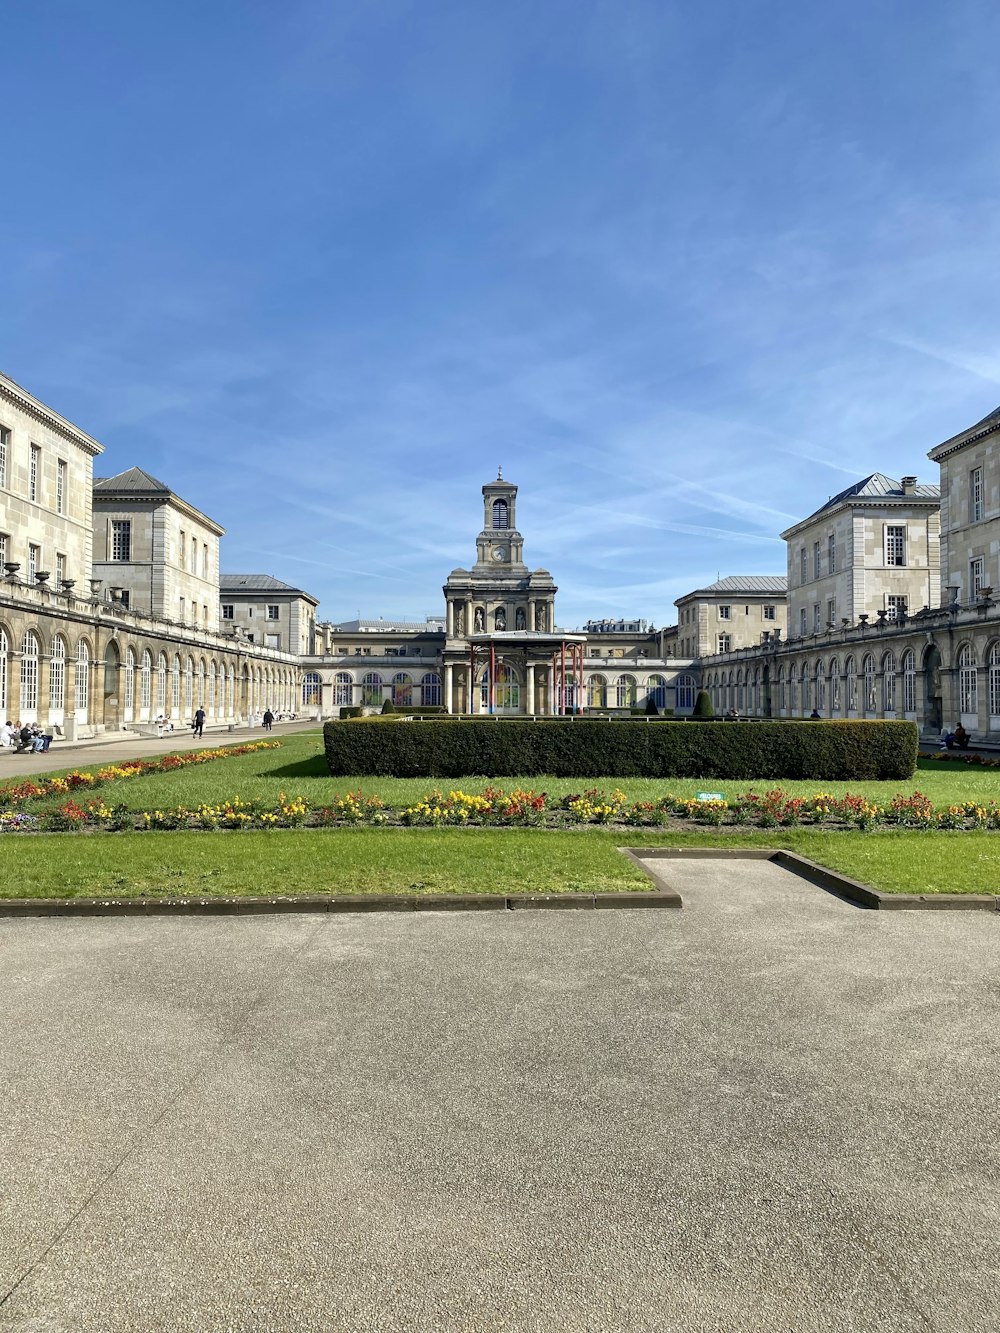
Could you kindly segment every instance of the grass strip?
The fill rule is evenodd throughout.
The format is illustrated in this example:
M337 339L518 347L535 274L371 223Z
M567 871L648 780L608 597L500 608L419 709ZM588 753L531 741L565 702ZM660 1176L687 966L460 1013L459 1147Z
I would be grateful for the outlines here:
M666 833L649 830L391 829L353 828L236 833L185 832L118 834L104 836L32 835L29 849L0 863L0 898L87 897L226 897L313 894L576 892L632 892L649 888L648 878L615 850L619 846L784 847L886 892L975 893L1000 891L1000 843L995 834L880 831L869 834L793 829L740 833ZM683 894L683 867L677 867L678 884Z

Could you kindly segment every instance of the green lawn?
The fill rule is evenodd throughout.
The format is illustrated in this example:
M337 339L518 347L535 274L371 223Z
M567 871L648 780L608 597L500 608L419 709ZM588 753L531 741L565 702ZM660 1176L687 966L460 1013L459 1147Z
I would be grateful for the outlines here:
M807 796L824 789L837 796L848 791L861 794L877 804L885 804L899 791L921 790L938 806L974 799L983 802L1000 799L1000 769L923 760L912 781L831 783L788 781L780 783L699 779L594 778L561 779L544 776L494 779L468 777L459 779L331 778L326 771L320 731L293 734L282 740L281 748L190 767L175 772L110 783L101 788L101 795L110 806L122 801L134 810L195 805L236 797L274 804L280 793L304 796L311 805L321 805L359 787L366 793L375 793L390 807L406 806L436 787L478 793L488 786L527 787L558 797L593 787L624 790L629 801L650 800L669 792L688 797L701 790L721 791L728 799L750 789L761 791L779 785L791 795ZM98 754L81 769L95 770L102 765Z
M619 845L785 847L888 892L1000 892L1000 834L979 832L835 831L800 828L714 831L703 827L671 833L641 828L551 830L360 828L237 833L182 832L76 835L12 835L0 868L0 897L278 895L312 893L486 893L498 890L613 892L648 887L648 880L614 849ZM288 736L280 749L109 784L99 790L109 806L121 800L134 809L187 807L234 797L273 804L281 791L319 805L360 786L394 806L406 805L435 786L479 792L490 780L331 779L325 772L320 732ZM1000 798L1000 770L926 763L911 782L826 784L834 795L852 789L881 805L899 791L923 790L937 805ZM749 789L765 790L773 784L684 780L524 778L503 780L505 787L530 786L556 796L590 787L623 788L629 800L651 799L668 791L687 796L707 787L731 797ZM812 795L821 783L782 783L789 794ZM98 755L82 768L101 767Z
M1000 887L1000 837L986 833L881 832L870 834L789 829L723 835L583 828L578 830L349 828L239 833L181 832L85 835L17 835L16 853L0 863L0 897L266 896L317 893L369 893L614 892L648 889L648 879L614 849L619 846L743 846L787 848L888 892L995 893ZM674 872L683 894L683 867Z

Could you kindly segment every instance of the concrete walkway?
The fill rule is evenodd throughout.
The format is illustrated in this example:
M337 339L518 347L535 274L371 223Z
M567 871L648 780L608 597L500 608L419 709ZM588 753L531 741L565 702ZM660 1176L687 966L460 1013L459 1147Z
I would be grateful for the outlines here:
M669 866L685 897L684 911L124 920L0 920L0 1031L4 1182L0 1197L0 1329L49 1333L398 1333L992 1333L1000 1324L1000 919L975 913L865 913L764 862L684 862Z
M0 747L0 783L19 776L54 772L75 767L99 766L138 757L158 757L171 752L201 749L283 737L296 732L321 729L322 723L311 720L275 723L271 733L266 733L261 726L206 730L203 739L193 740L189 727L167 734L161 739L129 732L106 733L94 739L71 742L57 742L44 755L28 752L18 754Z

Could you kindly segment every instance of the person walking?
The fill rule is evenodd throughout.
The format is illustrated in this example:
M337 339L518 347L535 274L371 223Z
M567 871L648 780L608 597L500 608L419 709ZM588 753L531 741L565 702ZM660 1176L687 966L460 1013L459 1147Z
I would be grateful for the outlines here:
M271 731L274 718L272 711L268 708L263 715L262 721L263 729L268 732Z
M201 738L203 734L203 728L206 715L203 708L200 704L194 715L192 738Z

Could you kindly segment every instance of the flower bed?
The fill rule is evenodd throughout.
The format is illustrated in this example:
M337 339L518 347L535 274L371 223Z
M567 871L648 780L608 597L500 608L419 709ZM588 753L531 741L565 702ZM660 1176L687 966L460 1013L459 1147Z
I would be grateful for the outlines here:
M882 807L859 795L835 796L821 791L809 797L791 796L781 788L745 792L732 800L679 797L668 792L657 800L629 802L624 792L591 789L557 799L532 790L489 787L480 795L434 789L416 803L394 811L376 795L352 791L323 806L311 806L304 797L281 794L274 807L234 797L219 804L132 811L122 802L111 808L101 799L80 802L75 795L35 813L0 809L0 832L224 830L339 827L352 825L438 827L482 826L560 828L593 825L629 827L682 827L686 825L769 828L809 826L869 831L881 827L921 830L1000 830L1000 804L970 801L938 808L922 792L899 793ZM189 763L274 746L272 741L227 750L207 751L186 758ZM147 771L161 771L165 761L158 761Z
M0 785L0 810L9 810L43 798L97 788L106 783L136 777L168 772L221 759L242 756L262 750L279 748L283 742L274 740L168 755L160 759L141 759L105 766L93 771L74 771L64 776L45 779L39 782L28 780L14 784Z

